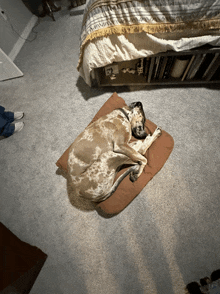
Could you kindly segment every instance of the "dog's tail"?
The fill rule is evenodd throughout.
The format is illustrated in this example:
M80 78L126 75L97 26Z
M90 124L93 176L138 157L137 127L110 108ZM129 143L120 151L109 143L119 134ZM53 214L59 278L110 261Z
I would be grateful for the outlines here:
M137 172L137 168L139 171L139 165L137 164L133 166L132 166L125 171L122 175L120 175L113 185L111 189L106 195L102 196L99 198L95 198L95 202L99 202L103 201L107 199L115 192L117 188L124 178L132 172Z

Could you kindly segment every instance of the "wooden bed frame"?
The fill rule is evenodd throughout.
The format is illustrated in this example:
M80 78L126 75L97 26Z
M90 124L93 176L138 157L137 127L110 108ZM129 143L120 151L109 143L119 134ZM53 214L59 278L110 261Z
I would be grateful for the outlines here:
M177 52L169 51L150 56L150 57L115 63L104 67L95 69L92 79L92 86L96 86L100 87L107 86L129 86L152 85L175 85L198 84L212 84L220 82L220 47L212 47L209 45L186 51Z

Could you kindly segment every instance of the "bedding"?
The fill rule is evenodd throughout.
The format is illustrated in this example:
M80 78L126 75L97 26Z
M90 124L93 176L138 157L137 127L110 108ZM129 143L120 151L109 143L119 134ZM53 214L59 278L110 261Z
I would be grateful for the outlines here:
M208 1L204 0L136 0L132 1L124 0L89 0L86 5L83 17L80 44L80 53L78 67L79 73L83 77L87 84L91 85L91 81L90 77L94 68L101 67L116 62L146 57L161 52L169 50L179 51L191 49L208 43L215 46L220 46L220 0L212 0Z

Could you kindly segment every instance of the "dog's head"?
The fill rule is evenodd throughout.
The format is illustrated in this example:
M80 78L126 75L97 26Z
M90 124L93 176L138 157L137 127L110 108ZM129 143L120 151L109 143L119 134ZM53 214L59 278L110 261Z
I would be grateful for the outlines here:
M134 137L138 139L142 139L146 138L147 134L145 130L145 120L146 120L144 112L142 103L140 102L133 102L135 103L131 103L128 107L129 107L129 118L131 125L132 133Z

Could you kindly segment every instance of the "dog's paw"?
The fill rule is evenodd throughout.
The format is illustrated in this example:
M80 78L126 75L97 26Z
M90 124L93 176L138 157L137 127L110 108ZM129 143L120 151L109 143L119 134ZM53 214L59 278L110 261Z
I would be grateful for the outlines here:
M137 174L131 173L130 174L130 180L131 182L135 182L138 178Z
M129 178L130 176L130 181L133 182L134 182L138 179L139 175L139 167L140 169L139 165L136 165L132 168L134 168L131 172Z
M162 128L161 127L157 127L155 131L155 133L158 137L159 136L162 134Z

